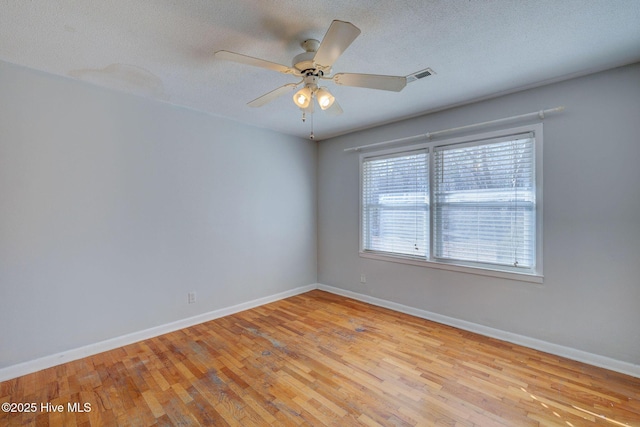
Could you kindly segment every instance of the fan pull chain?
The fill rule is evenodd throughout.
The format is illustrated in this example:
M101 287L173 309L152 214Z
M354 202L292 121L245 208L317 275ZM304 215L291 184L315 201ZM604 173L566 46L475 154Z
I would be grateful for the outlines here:
M311 125L310 140L314 140L314 130L313 132L314 127L313 122L314 124L313 117L313 113L311 113L310 118Z
M313 119L313 112L310 112L310 123L311 127L310 138L312 140L314 140ZM306 110L304 109L302 109L302 119L303 123L306 122Z

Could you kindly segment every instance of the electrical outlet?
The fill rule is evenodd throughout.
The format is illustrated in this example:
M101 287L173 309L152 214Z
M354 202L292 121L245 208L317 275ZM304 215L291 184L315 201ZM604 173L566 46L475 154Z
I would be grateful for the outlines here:
M195 303L196 301L196 295L195 291L193 291L188 293L188 303L191 304Z
M365 274L361 274L360 278L360 282L364 284L366 283L366 276Z

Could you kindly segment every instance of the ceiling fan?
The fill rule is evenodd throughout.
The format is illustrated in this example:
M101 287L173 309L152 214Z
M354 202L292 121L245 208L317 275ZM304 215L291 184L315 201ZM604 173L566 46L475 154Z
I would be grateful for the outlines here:
M293 99L294 103L303 110L303 121L305 112L313 112L315 98L320 108L335 116L344 112L328 89L320 84L320 80L331 80L335 83L341 85L400 92L408 82L433 74L430 69L426 69L409 76L396 76L350 73L342 73L332 74L332 65L358 36L362 32L356 26L349 22L334 20L330 26L322 41L311 39L305 40L301 44L305 51L293 58L292 66L283 65L233 52L221 50L214 53L216 58L268 69L301 78L297 83L289 83L255 99L247 104L252 107L260 107L277 98L296 89L303 83L303 87L294 94Z

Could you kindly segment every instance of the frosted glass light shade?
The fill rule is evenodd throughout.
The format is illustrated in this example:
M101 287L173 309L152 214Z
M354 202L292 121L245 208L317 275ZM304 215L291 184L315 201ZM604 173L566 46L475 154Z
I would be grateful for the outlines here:
M294 94L293 99L294 103L299 107L303 109L307 108L311 102L312 96L310 89L307 87L305 87L300 90Z
M336 98L324 87L322 87L317 91L316 95L318 103L322 110L326 110L332 106Z

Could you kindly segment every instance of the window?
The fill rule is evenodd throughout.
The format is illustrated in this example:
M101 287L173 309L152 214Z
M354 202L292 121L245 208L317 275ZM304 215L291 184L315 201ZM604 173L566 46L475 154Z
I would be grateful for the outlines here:
M541 166L542 124L441 142L432 142L414 146L361 155L361 256L502 276L519 278L523 275L541 277Z
M429 230L429 217L428 154L425 150L371 158L363 163L363 233L365 237L364 246L367 250L383 253L396 254L412 257L425 258L429 252L428 238Z

